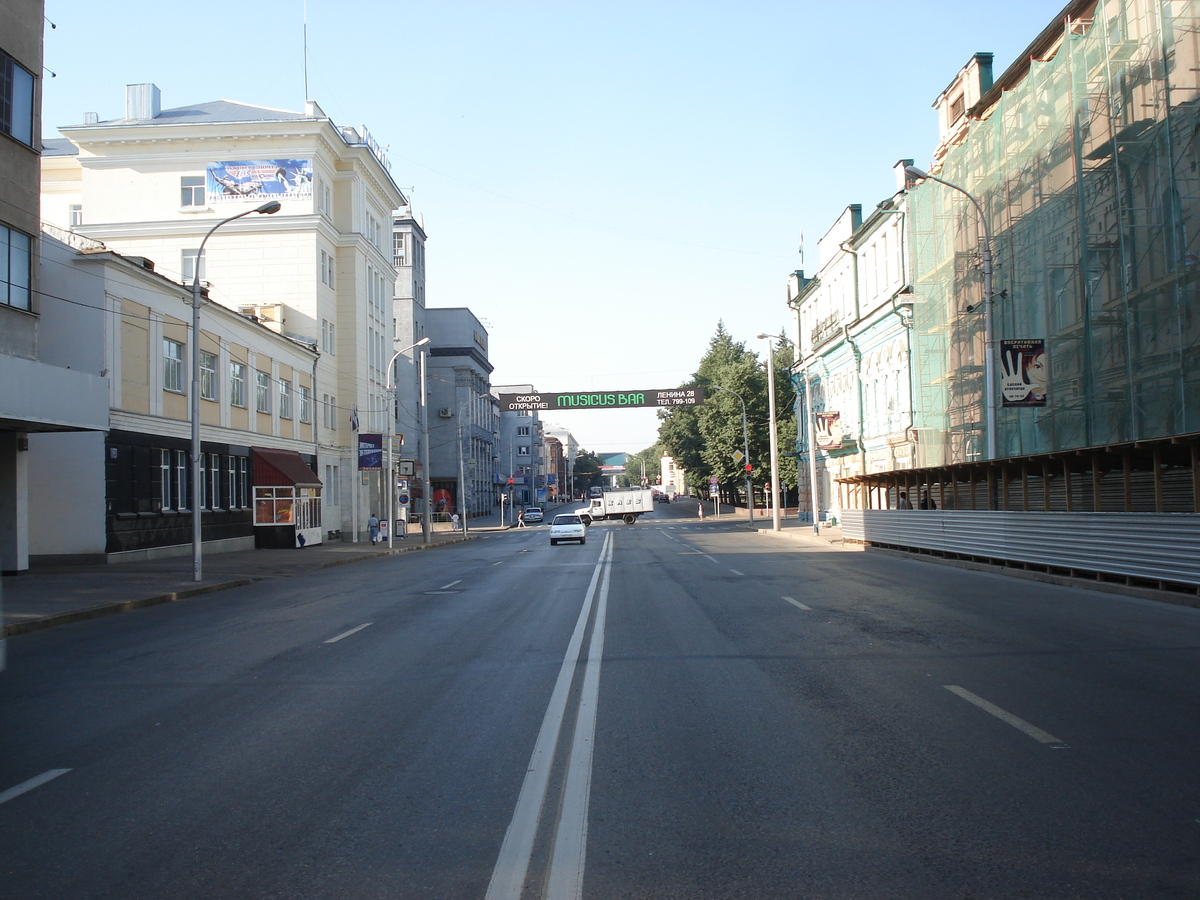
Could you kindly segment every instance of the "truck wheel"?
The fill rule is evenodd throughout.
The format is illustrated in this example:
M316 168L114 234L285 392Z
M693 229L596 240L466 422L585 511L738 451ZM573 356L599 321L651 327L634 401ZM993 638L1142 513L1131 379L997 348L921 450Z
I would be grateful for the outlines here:
M584 515L580 517L582 522L585 526L589 526L592 524L592 520L590 516Z
M635 515L626 513L623 517L623 522L627 525L635 523L637 519Z

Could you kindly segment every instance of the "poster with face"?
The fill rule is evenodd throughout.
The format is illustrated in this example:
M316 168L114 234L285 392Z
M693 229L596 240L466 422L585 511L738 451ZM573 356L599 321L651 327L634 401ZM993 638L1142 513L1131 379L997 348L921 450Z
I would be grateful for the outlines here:
M815 421L816 445L821 450L839 449L843 443L843 431L840 421L840 412L819 412L814 415Z
M999 340L1000 352L1002 406L1007 407L1045 407L1048 402L1048 385L1049 371L1044 339L1028 339L1024 340Z

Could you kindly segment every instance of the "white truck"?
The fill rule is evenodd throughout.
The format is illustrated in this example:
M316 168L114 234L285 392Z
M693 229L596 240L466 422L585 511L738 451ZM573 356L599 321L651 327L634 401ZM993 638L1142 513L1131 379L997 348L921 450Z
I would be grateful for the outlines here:
M620 519L626 524L633 524L640 515L653 512L653 491L635 489L622 491L606 491L599 496L591 498L587 506L574 510L574 514L579 516L586 526L595 521L610 519Z

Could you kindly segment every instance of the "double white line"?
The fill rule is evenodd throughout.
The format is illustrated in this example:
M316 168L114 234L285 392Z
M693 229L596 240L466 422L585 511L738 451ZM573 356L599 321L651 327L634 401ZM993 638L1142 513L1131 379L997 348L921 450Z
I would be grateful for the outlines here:
M519 900L524 886L545 801L557 744L563 727L570 690L594 602L596 610L559 817L554 836L545 896L557 898L581 898L587 839L587 823L599 685L612 557L613 534L610 530L603 545L528 766L527 773L486 894L486 900Z

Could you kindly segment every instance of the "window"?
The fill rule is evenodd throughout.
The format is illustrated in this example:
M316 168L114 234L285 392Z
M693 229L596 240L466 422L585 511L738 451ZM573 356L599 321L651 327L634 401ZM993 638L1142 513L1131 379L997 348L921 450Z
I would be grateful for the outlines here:
M164 390L180 393L184 393L184 347L182 343L167 339L163 340L163 384Z
M218 359L216 355L208 352L200 352L200 397L206 400L217 401L217 369Z
M199 250L183 250L181 256L181 282L186 283L193 283L197 278L202 282L205 278L205 268L203 256L198 258Z
M530 435L530 426L519 426L516 430L516 435L519 436L526 436L526 437Z
M248 469L246 457L229 457L228 476L228 509L243 509L248 507L248 498L247 473Z
M34 81L34 75L22 66L4 51L0 50L0 130L28 146L33 147Z
M530 446L518 446L517 451L518 456L528 456L530 453Z
M395 232L393 235L393 248L394 266L398 268L406 265L406 258L405 241L406 235L402 232Z
M230 402L232 406L246 408L246 364L238 362L230 362L230 383L231 387Z
M32 239L27 235L0 225L0 303L29 311L31 298L31 249Z
M159 450L160 460L160 509L167 510L174 508L174 495L172 489L173 457L171 450Z
M279 417L287 419L292 419L292 386L290 381L280 380L278 384L279 392Z
M270 403L270 378L269 374L261 371L256 371L256 410L260 413L270 414L271 410Z
M336 465L326 465L325 470L326 474L324 487L325 499L328 505L339 506L338 473L340 468Z
M82 214L82 204L71 204L69 207L69 227L73 228L83 225Z
M311 412L312 398L311 393L309 388L303 385L298 387L299 397L299 419L301 423L308 424L312 423L312 410Z
M206 207L205 188L205 176L183 176L181 180L181 207Z
M189 483L188 470L188 454L182 450L173 450L174 464L175 509L183 510L190 509L187 487Z

